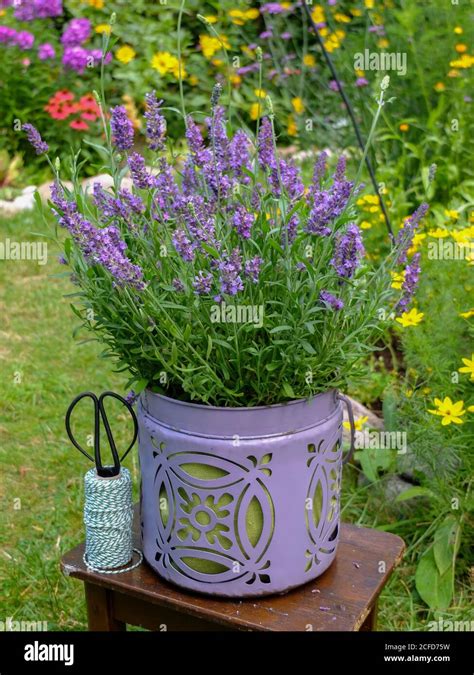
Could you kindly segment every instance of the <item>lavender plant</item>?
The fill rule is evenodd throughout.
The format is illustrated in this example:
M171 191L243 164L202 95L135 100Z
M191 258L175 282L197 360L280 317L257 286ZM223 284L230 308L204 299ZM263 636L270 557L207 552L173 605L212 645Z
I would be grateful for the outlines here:
M77 287L75 312L105 346L105 354L115 359L120 370L129 371L136 391L147 387L173 397L218 405L253 406L307 397L329 388L343 388L387 325L392 310L405 311L414 292L419 274L418 258L408 265L400 298L394 297L389 270L407 264L406 253L425 207L408 220L386 260L376 268L366 259L361 232L356 224L353 198L358 188L346 176L345 157L340 157L332 174L324 152L316 161L311 182L306 187L297 166L277 155L272 110L261 120L256 139L240 128L232 134L227 124L225 108L219 104L220 88L216 86L204 127L189 115L186 120L187 154L172 165L167 152L166 125L161 103L153 92L146 97L146 132L153 160L147 167L144 156L134 149L134 131L123 107L112 108L109 126L103 113L109 168L115 186L110 192L97 183L89 195L81 191L75 167L72 192L63 185L56 167L50 205L60 225L66 232L63 261L70 266ZM48 151L38 132L28 125L27 134L39 154ZM133 190L122 188L121 181L128 170L133 182Z

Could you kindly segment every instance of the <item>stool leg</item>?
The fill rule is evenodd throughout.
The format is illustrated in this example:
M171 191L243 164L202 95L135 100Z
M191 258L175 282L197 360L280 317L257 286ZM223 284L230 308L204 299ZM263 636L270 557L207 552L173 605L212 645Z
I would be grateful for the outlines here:
M376 601L373 606L366 618L364 622L360 628L360 631L376 631L377 616L378 608L378 602Z
M85 591L88 619L88 631L125 631L127 627L125 623L116 619L113 612L113 596L111 592L99 586L85 582Z

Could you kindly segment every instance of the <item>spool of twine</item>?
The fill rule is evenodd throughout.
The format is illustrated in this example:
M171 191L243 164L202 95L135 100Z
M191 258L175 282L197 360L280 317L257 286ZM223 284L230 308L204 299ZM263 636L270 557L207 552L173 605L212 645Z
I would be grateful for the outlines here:
M86 543L84 557L84 561L90 569L106 573L116 573L128 571L138 566L142 560L142 553L132 546L132 524L133 518L132 495L132 484L130 472L122 466L120 472L116 477L106 478L100 477L94 468L87 472L84 479L85 491L84 518L86 533ZM134 550L139 554L139 561L129 566L132 560Z

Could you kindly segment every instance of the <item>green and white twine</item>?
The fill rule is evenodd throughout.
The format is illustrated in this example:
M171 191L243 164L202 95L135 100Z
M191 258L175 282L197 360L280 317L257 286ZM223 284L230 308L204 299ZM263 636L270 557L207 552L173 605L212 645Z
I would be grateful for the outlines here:
M120 472L116 477L108 478L99 477L94 467L85 474L84 484L85 488L84 521L86 530L86 545L83 559L88 568L101 573L116 574L134 569L142 562L143 558L141 551L132 547L132 524L133 518L132 495L132 482L130 472L122 466ZM136 563L129 565L132 559L134 550L140 557Z

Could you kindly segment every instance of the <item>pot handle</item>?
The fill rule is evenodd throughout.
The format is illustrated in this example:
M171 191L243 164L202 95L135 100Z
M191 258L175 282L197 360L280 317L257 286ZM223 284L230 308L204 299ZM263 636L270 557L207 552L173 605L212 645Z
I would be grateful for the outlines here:
M349 450L343 459L341 463L345 464L350 461L353 455L355 447L355 432L356 432L353 412L351 402L347 397L340 393L338 393L337 398L342 401L346 405L349 419L351 435L350 442L350 446Z

